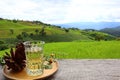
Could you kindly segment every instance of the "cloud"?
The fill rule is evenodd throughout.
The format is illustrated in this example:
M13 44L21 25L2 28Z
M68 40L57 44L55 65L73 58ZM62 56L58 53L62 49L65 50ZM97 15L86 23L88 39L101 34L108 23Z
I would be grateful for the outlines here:
M0 1L0 17L14 19L34 20L39 20L48 23L52 23L56 24L63 23L86 21L120 21L120 14L119 16L120 10L120 0L4 0Z
M68 10L68 14L67 19L74 21L79 21L77 22L81 21L105 21L103 20L107 21L110 20L108 21L112 21L116 18L114 17L111 19L111 16L116 16L119 17L120 9L120 1L116 0L117 1L113 0L96 0L98 1L94 0L85 0L81 1L83 0L77 0L79 1L72 0L71 3L71 5L69 9ZM99 20L98 19L99 17Z
M0 4L1 5L0 8L0 13L2 13L0 16L6 17L7 19L7 17L12 18L20 18L20 16L24 18L26 15L30 15L29 14L25 12L27 11L32 11L32 9L36 8L36 4L28 0L3 0L5 1L1 1Z

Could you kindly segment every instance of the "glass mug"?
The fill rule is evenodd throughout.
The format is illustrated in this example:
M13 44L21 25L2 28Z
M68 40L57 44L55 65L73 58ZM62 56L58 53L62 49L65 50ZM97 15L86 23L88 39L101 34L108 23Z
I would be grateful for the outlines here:
M26 41L28 42L24 42L25 47L26 61L26 71L29 76L37 76L42 74L43 72L43 68L44 70L43 65L43 60L44 62L43 57L43 49L44 41L38 41L40 42L36 41Z

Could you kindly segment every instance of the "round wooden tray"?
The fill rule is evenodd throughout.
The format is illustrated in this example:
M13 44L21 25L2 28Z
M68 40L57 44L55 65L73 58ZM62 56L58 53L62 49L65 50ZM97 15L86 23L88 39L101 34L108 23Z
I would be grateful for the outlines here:
M38 76L28 76L25 69L22 71L18 73L12 73L9 69L8 71L7 66L4 66L3 71L3 75L8 78L10 79L19 80L29 80L38 79L42 79L50 76L54 74L58 69L58 64L59 63L55 62L53 63L52 64L52 69L44 69L44 73L42 75Z

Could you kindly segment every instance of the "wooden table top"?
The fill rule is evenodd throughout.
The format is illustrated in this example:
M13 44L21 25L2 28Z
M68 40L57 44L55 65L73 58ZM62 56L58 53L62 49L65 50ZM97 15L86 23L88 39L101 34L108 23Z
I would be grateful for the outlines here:
M59 68L57 72L52 76L51 76L44 80L120 80L120 60L118 59L80 59L76 60L72 59L65 59L63 60L58 60L59 64ZM7 80L2 74L2 68L0 65L0 80Z

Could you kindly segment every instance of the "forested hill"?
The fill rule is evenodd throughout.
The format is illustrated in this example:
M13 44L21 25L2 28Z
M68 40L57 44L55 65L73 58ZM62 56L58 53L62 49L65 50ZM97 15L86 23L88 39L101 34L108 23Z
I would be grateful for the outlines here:
M102 29L99 31L106 33L113 35L117 37L120 37L120 26L113 28L108 28Z

